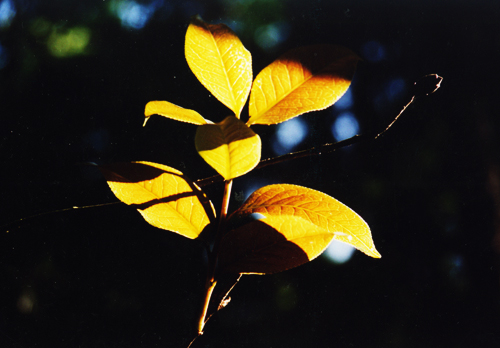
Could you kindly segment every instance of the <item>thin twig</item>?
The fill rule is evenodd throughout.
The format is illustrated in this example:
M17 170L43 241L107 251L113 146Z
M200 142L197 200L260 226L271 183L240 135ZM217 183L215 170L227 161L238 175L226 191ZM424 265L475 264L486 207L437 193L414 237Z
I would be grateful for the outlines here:
M414 93L409 102L405 105L403 107L396 117L381 131L376 131L365 134L357 135L347 139L334 143L330 143L304 150L295 152L272 158L261 160L254 170L277 164L283 162L311 156L320 155L323 153L329 153L354 144L377 139L390 129L408 107L415 101L417 97L429 95L433 93L439 88L443 78L436 74L431 74L423 77L414 84ZM207 178L197 180L196 183L199 186L205 186L224 180L220 175L215 175Z
M15 220L7 223L1 226L0 225L0 230L2 230L6 227L18 223L24 222L27 220L29 220L47 215L64 212L67 211L81 209L86 209L90 208L106 206L111 205L115 205L120 203L122 202L109 202L111 203L106 203L84 206L75 206L68 208L61 209L50 211L43 212L32 215ZM4 232L9 233L9 229Z

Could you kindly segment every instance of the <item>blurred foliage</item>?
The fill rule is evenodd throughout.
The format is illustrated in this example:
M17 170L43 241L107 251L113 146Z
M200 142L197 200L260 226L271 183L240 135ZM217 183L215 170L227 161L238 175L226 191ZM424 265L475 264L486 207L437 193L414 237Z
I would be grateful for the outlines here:
M221 347L246 346L418 346L499 347L499 260L493 239L498 227L498 171L500 119L497 115L494 67L498 59L498 4L494 1L467 2L315 1L136 1L0 0L0 93L2 121L0 147L2 206L0 223L55 209L115 201L94 169L76 164L91 161L102 163L142 159L174 166L193 179L211 175L210 167L186 162L196 155L190 125L165 138L164 134L175 122L154 118L142 129L144 106L150 100L167 100L194 110L213 110L207 119L223 119L228 112L196 82L182 56L183 38L190 16L198 14L211 23L224 22L233 28L251 52L256 73L287 49L311 43L344 44L364 58L352 85L353 103L350 108L363 132L392 119L406 99L413 81L430 72L445 77L441 91L413 105L390 132L373 144L265 169L235 183L234 192L244 194L252 185L285 182L314 187L358 208L359 212L370 225L383 258L378 262L355 254L346 265L336 265L324 258L279 275L260 278L249 277L233 291L232 302L211 323L201 341ZM141 218L123 206L116 205L41 216L12 224L3 229L0 242L0 347L67 346L140 347L182 343L197 307L199 289L203 286L201 250L192 251L190 241L144 226ZM330 129L340 110L333 108L303 119L309 131L297 150L333 141ZM119 3L155 9L141 29L126 26L111 7ZM69 37L82 51L63 57L54 56L49 49L55 37ZM272 149L275 128L261 128L263 148ZM403 81L402 94L391 93L392 81ZM312 167L306 174L296 170L297 166ZM192 272L199 269L200 279L193 279ZM271 149L262 158L274 156Z

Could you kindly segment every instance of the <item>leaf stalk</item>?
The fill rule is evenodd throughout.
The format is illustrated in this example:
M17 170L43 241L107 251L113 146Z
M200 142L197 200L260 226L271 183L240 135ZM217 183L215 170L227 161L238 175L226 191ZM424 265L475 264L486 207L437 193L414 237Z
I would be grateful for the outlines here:
M188 347L189 348L197 337L203 334L203 330L206 322L207 313L213 291L217 283L215 279L215 270L217 262L217 257L220 241L225 233L226 224L231 193L233 180L231 179L225 181L225 183L222 201L218 227L213 248L209 252L207 270L207 277L205 287L205 295L201 311L198 319L197 330L197 335L191 342Z

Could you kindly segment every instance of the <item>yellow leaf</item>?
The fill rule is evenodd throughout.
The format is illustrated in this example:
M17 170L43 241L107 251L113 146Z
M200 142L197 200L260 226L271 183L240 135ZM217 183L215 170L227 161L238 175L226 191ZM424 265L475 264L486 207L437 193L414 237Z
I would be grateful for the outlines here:
M146 104L145 111L145 117L144 126L151 115L157 114L165 117L179 121L200 125L209 123L200 114L193 110L183 108L169 102L165 101L151 101Z
M324 109L335 103L347 90L351 82L359 58L351 51L344 47L331 45L316 45L297 48L286 53L261 71L256 78L252 86L249 105L249 113L250 117L247 124L276 124L307 112Z
M199 126L196 133L195 140L196 149L205 161L227 180L243 175L251 170L259 163L261 154L261 138L240 120L233 116L228 116L222 122L215 124L208 124Z
M239 118L242 109L248 97L252 81L251 55L231 29L224 24L210 25L195 17L187 29L185 44L185 56L191 70L202 84L220 101L235 113L235 117Z
M106 179L113 193L123 202L130 205L135 205L147 222L156 227L172 231L191 239L196 238L210 222L210 217L215 214L211 203L201 189L179 171L164 165L148 162L132 162L130 163L118 163L99 167Z
M321 192L300 186L284 184L277 184L263 187L254 192L247 200L234 214L247 215L254 213L259 213L265 216L295 216L300 217L325 230L332 234L336 240L349 244L371 257L380 258L381 256L375 248L369 227L363 219L351 209L335 199Z
M293 215L269 215L262 219L251 222L229 232L221 241L218 258L220 273L266 274L280 272L303 264L319 256L326 248L333 238L333 234L303 218Z

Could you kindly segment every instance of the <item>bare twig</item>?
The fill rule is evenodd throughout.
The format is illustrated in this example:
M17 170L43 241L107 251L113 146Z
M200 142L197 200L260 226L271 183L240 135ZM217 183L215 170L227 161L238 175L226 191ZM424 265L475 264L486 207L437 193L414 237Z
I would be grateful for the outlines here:
M49 211L39 213L18 219L4 224L0 226L0 231L2 231L7 227L15 224L24 223L25 221L30 220L41 217L47 215L68 211L80 209L84 209L114 205L121 203L122 202L109 202L111 203L106 203L84 206L75 206L67 208ZM9 231L8 229L4 232L9 233L10 229Z
M387 126L381 130L372 132L366 134L356 135L350 138L334 143L325 144L320 146L272 158L261 160L255 169L260 169L268 166L287 161L316 155L320 155L323 153L329 153L354 144L364 142L368 140L374 140L380 137L391 128L403 113L418 97L432 94L439 88L443 78L436 74L431 74L423 77L418 81L414 85L413 95L410 100ZM205 186L224 180L220 175L213 175L215 176L197 180L196 183L199 186Z

